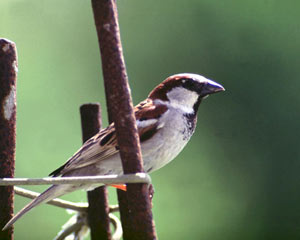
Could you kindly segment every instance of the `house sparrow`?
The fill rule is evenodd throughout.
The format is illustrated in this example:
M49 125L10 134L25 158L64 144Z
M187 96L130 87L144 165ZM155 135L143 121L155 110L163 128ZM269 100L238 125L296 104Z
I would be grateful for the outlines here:
M144 170L149 173L161 168L175 158L181 151L187 143L194 132L196 124L198 108L202 100L209 95L217 92L224 91L224 88L220 85L199 75L187 73L174 75L169 77L160 84L149 94L148 98L136 106L134 110L136 118L136 122L140 139ZM65 177L102 175L115 174L119 175L123 173L114 124L113 122L106 128L101 130L94 136L84 143L82 147L62 166L49 175L56 177L59 176ZM6 229L16 222L19 218L31 209L36 206L78 189L89 189L94 186L86 185L53 185L41 194L26 206L9 221L3 229Z

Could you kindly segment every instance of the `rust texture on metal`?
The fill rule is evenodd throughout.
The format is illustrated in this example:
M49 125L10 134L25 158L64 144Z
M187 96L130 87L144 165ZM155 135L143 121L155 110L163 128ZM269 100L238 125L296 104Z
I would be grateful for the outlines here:
M109 209L108 194L105 185L97 188L92 191L88 191L88 200L89 204L88 211L88 218L89 224L91 231L91 239L94 240L98 239L109 240L111 239L110 222L109 215ZM95 135L101 128L101 111L100 104L85 104L80 107L81 120L82 130L82 134L83 142L87 141L91 137Z
M104 81L108 111L110 121L114 121L117 133L117 136L124 173L130 173L143 172L143 167L139 142L134 113L123 55L120 37L116 4L115 0L92 0L92 5L100 48ZM123 202L120 201L121 217L124 234L124 239L136 239L140 240L147 239L156 239L156 235L151 210L151 201L149 197L148 186L145 184L127 184L126 201L128 205L124 207L127 214L122 216Z
M130 220L130 215L128 199L128 193L119 189L117 189L117 193L119 208L120 215L123 231L123 237L125 240L127 239L131 239L126 235L128 235L128 231L129 231L131 227L129 226L131 225Z
M16 88L17 66L17 54L15 44L7 39L0 39L0 112L0 178L14 178L15 156L16 130ZM6 187L0 187L0 229L13 217L13 202L14 198L13 191L13 186L8 186ZM5 231L0 231L0 239L7 240L13 239L13 228L10 228Z

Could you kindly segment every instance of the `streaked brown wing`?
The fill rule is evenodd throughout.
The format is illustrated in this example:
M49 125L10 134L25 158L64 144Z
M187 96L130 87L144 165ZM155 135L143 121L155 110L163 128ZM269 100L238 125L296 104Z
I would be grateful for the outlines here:
M119 152L117 144L116 133L113 123L106 128L102 130L97 134L85 142L79 150L62 166L51 173L50 176L58 176L66 173L67 172L93 164L109 157Z

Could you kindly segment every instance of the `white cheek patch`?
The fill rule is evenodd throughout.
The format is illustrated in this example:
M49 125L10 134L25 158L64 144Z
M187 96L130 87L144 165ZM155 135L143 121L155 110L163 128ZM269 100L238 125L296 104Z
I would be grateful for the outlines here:
M167 96L170 102L170 105L174 107L174 108L178 108L187 113L192 113L194 112L193 107L196 102L197 102L199 95L195 92L182 87L175 87L177 88L173 88L168 94L167 92Z

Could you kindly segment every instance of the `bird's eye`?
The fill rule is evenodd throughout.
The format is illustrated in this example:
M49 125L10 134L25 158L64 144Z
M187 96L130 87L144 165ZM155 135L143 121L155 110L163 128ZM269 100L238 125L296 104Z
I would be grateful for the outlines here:
M194 81L190 79L184 79L182 80L183 86L183 87L189 90L192 90L193 91L195 87L194 86Z

